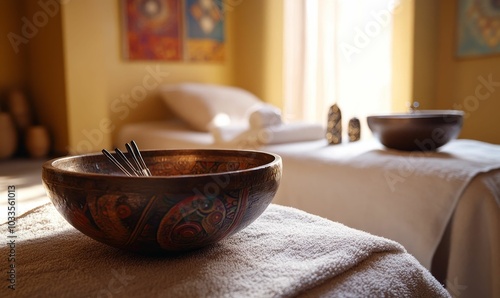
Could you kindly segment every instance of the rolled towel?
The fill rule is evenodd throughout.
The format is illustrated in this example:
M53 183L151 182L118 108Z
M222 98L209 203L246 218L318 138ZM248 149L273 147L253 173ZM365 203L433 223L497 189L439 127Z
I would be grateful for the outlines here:
M251 129L258 129L265 128L282 124L281 113L280 109L274 106L268 104L264 104L252 112L249 117L249 124Z

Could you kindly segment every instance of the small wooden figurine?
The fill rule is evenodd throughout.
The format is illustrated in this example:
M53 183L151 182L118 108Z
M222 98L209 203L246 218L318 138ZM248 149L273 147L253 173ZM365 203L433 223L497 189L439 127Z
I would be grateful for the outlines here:
M353 142L361 140L360 139L360 121L358 118L354 117L355 118L350 119L348 126L348 134L349 142Z
M341 120L342 122L341 112L336 103L330 107L328 114L328 119L326 137L329 145L338 144L342 143L342 127Z

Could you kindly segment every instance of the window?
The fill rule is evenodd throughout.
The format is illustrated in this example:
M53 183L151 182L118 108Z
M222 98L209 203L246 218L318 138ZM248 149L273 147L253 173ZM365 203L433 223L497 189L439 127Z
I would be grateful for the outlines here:
M329 107L336 102L340 106L343 118L343 126L347 128L347 123L351 117L358 117L362 124L362 136L370 135L366 123L366 116L375 113L389 112L391 108L391 56L392 16L395 11L393 0L288 0L284 2L284 118L288 121L308 121L325 124Z

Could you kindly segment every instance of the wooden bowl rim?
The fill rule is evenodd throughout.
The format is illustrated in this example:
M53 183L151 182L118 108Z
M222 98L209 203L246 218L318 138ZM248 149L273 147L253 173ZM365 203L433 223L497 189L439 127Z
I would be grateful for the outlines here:
M417 111L405 113L392 113L373 115L367 116L367 120L374 119L415 119L432 118L459 117L463 117L465 113L460 110L417 110Z
M265 155L273 158L271 161L262 165L246 169L213 173L166 176L152 176L148 177L142 176L126 176L105 174L81 172L74 171L58 168L54 164L73 159L96 156L101 156L106 157L101 153L92 153L68 156L56 158L46 161L42 166L43 171L50 172L57 174L66 175L74 177L91 178L122 179L135 179L133 180L142 179L154 180L171 179L178 179L212 177L219 175L231 175L243 173L248 173L266 169L277 165L281 165L282 161L281 157L277 154L269 152L256 150L228 149L166 149L154 150L141 150L142 154L146 153L146 155L153 153L168 152L181 152L184 154L196 154L196 152L202 152L206 153L215 152L221 153L225 152L229 154L254 154Z

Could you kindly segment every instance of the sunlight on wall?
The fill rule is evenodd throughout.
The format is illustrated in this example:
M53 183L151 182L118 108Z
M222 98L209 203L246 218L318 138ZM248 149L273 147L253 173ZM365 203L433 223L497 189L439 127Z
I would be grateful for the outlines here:
M392 20L394 9L387 0L359 0L355 1L340 1L338 30L339 46L337 70L338 76L338 85L337 102L343 113L343 126L347 127L347 121L353 117L359 118L361 122L362 138L371 135L365 120L368 115L380 113L386 113L391 111L392 48Z
M367 115L391 111L392 47L392 18L395 11L394 1L382 0L341 0L321 0L323 1L285 2L284 51L285 99L284 114L287 121L307 121L325 124L329 107L337 102L343 114L343 124L345 128L350 118L355 117L359 118L362 124L362 136L370 135L365 119Z

